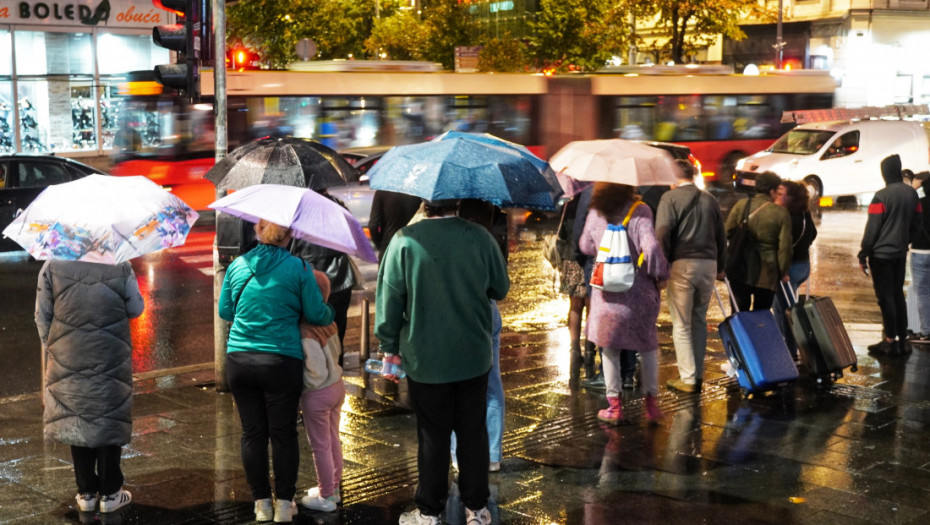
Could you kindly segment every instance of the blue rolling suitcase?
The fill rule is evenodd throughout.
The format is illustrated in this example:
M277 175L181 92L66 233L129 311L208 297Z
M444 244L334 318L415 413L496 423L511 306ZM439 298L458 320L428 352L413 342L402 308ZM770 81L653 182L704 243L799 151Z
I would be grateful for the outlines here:
M741 388L746 395L760 393L777 389L799 379L798 371L775 320L770 310L742 312L736 311L735 302L731 301L734 312L717 327L732 368L736 370L737 379ZM718 295L717 299L723 312L723 305Z

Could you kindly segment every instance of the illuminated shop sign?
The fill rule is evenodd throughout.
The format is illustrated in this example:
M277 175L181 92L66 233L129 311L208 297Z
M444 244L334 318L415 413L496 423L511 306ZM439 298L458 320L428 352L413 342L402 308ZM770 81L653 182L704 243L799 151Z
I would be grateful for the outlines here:
M82 27L116 27L149 28L153 25L172 22L169 18L167 12L154 7L150 0L83 0L61 1L24 0L17 2L6 0L0 0L0 24L43 25Z

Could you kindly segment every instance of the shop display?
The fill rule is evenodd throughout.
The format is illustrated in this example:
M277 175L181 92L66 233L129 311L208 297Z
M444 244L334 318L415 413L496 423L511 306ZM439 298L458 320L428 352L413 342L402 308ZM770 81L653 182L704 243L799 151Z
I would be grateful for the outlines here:
M102 147L108 149L113 147L118 126L121 106L121 100L116 98L101 98L101 125Z
M94 108L93 101L79 97L71 100L71 109L73 130L72 137L72 147L75 149L90 149L96 146L95 130L93 114Z
M14 142L12 119L13 118L12 109L13 107L11 103L5 99L0 99L0 153L4 153L15 152L16 148Z
M24 97L19 100L20 122L22 151L43 152L48 150L48 146L40 140L35 104L33 104L28 98Z

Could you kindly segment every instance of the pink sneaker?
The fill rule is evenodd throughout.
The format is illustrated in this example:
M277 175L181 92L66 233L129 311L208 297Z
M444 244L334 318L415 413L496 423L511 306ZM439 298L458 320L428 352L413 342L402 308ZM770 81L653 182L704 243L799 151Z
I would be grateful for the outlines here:
M654 423L658 421L663 415L657 404L657 397L652 395L646 395L645 399L646 413L646 417L649 421Z
M611 396L607 396L607 400L609 405L607 409L600 410L597 416L598 420L609 423L618 423L623 419L622 408L619 397Z

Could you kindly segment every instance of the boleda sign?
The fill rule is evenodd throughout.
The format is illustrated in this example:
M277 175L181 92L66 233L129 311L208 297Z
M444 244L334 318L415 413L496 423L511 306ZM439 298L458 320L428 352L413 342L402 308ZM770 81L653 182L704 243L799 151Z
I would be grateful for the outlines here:
M107 27L129 27L150 28L152 25L170 23L167 11L155 8L149 0L83 0L61 1L23 0L16 2L9 0L0 0L0 24L43 25L82 27L94 26Z

